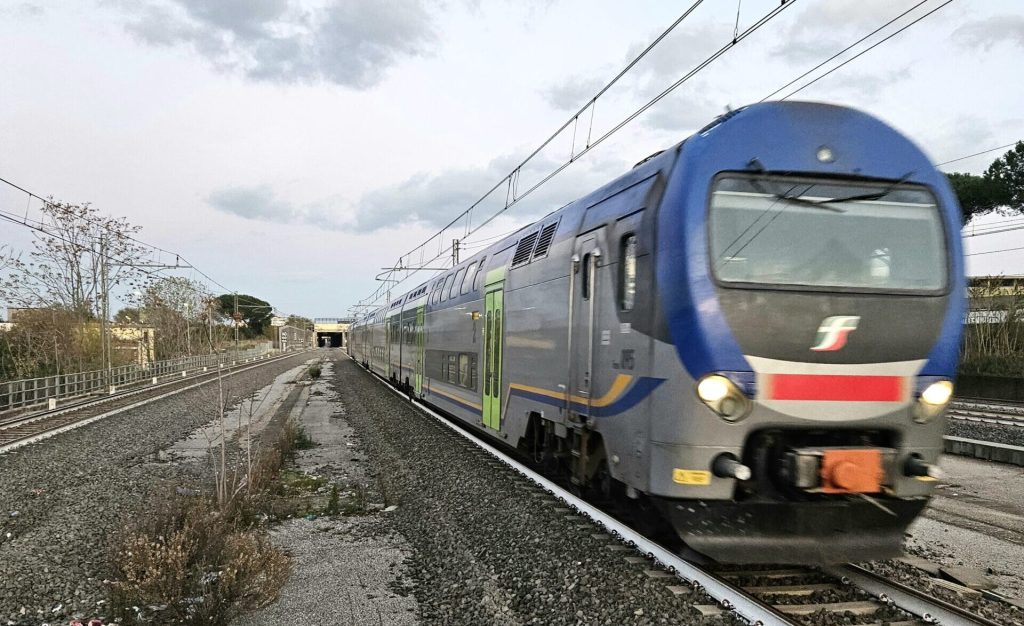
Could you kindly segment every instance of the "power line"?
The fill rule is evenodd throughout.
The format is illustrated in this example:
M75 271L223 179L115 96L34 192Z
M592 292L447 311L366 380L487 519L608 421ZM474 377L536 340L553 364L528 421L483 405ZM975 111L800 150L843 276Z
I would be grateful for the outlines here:
M965 238L983 236L1015 231L1024 229L1024 224L1016 224L1018 225L1007 226L991 229L986 229L981 232L973 231L962 236Z
M694 10L699 3L695 3L678 19L583 107L506 176L447 225L420 245L399 258L399 262L389 276L412 267L411 258L419 250L423 265L428 265L446 254L442 249L444 233L464 218L468 221L464 238L479 230L538 189L644 112L777 16L781 12L795 4L796 0L784 0L742 32L735 33L731 40L671 85L595 140L591 142L592 116L597 99L602 95L687 16ZM575 135L571 157L521 194L518 189L519 177L523 167L544 148L571 125L578 122L580 115L586 112L589 107L591 111L591 122L584 150L575 152ZM475 227L470 228L469 223L473 210L503 185L507 185L505 205ZM392 285L386 281L369 296L361 300L359 304L374 303L409 278L408 273L405 278ZM436 239L439 246L439 252L432 259L423 261L423 250ZM402 263L407 258L410 263Z
M761 99L759 102L764 102L829 63L892 24L929 1L927 0L922 0L918 3L861 38L809 70L800 75Z
M213 278L191 263L182 255L124 233L115 233L119 236L155 251L174 256L188 267L193 269L213 284L228 292L234 291ZM81 245L63 238L56 234L43 228L44 222L37 220L33 220L37 226L30 225L27 215L23 218L12 212L0 211L0 218L43 233L74 245ZM6 179L0 177L0 182L5 184L27 195L30 199L34 198L49 206L55 203L51 200L44 198L33 192ZM110 223L101 219L84 216L85 221L115 234L110 228Z
M809 82L798 88L782 98L783 101L789 98L824 78L882 44L938 11L952 3L954 0L947 0L923 15L919 16L909 23L850 58L836 66ZM857 44L854 44L849 47L840 53L845 52ZM920 4L912 8L917 8Z
M972 154L936 164L936 167L940 167L952 163L964 160L992 152L1009 148L1015 147L1020 140L1014 142L985 150Z
M1024 250L1024 246L1020 247L1017 247L1001 249L979 252L969 253L964 256L976 256L983 255L992 254L1011 251Z

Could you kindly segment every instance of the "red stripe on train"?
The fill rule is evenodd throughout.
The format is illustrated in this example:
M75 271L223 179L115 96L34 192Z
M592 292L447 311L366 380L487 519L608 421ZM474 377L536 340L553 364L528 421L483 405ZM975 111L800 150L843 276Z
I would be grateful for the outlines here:
M904 399L904 383L901 376L830 375L771 374L767 383L768 398L774 400L829 401L857 401L898 402Z

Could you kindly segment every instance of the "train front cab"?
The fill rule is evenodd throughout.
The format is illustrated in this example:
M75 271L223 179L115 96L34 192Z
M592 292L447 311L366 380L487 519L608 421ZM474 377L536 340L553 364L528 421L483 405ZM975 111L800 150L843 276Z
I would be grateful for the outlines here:
M911 143L874 118L840 107L799 103L757 106L687 141L661 208L658 276L674 360L682 370L666 386L670 392L653 411L650 488L678 532L691 547L723 561L834 562L891 557L901 552L904 529L921 512L933 487L958 349L963 306L963 275L959 238L959 210L945 180Z

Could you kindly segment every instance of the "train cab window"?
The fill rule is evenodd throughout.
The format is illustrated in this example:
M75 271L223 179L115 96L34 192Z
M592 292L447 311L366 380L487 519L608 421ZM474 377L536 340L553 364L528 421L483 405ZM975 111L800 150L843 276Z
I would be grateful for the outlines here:
M627 234L622 239L620 271L620 307L622 311L631 311L635 305L637 268L636 258L637 254L637 237L633 234Z
M469 265L464 279L461 284L461 294L467 294L471 290L478 264L474 263Z
M772 288L777 287L830 290L931 293L942 293L947 287L948 255L941 212L934 196L927 188L918 185L883 182L850 182L798 177L753 177L732 175L716 179L709 209L709 240L713 275L724 286Z
M484 273L483 270L486 259L484 256L477 264L477 270L474 276L472 288L476 291L479 291L480 288L481 278Z
M448 299L452 283L454 282L455 274L450 274L446 279L444 284L441 290L441 301Z
M583 256L581 263L581 292L584 299L590 299L590 287L591 263L592 255L588 253Z

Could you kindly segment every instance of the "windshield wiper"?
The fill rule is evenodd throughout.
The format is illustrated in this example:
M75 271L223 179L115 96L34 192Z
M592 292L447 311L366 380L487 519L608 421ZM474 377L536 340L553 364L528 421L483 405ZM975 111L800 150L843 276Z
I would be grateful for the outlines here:
M751 184L758 192L772 197L778 200L801 205L825 209L836 212L845 212L845 209L829 206L823 202L804 199L802 196L812 189L815 185L810 185L798 195L789 195L788 192L784 194L767 191L756 178L750 179ZM788 190L791 191L797 187L795 185Z
M881 191L842 197L819 200L811 200L800 197L807 194L815 185L810 186L797 196L766 191L757 179L751 179L752 186L759 192L779 200L801 205L827 209L837 212L845 212L845 209L828 205L850 202L878 200L886 196L909 179L914 173L913 171L906 174L886 188Z
M836 198L826 199L818 201L807 201L817 205L826 204L830 204L859 201L869 201L878 200L886 196L893 191L900 185L906 182L915 172L911 171L906 174L886 188L878 192L868 193Z

